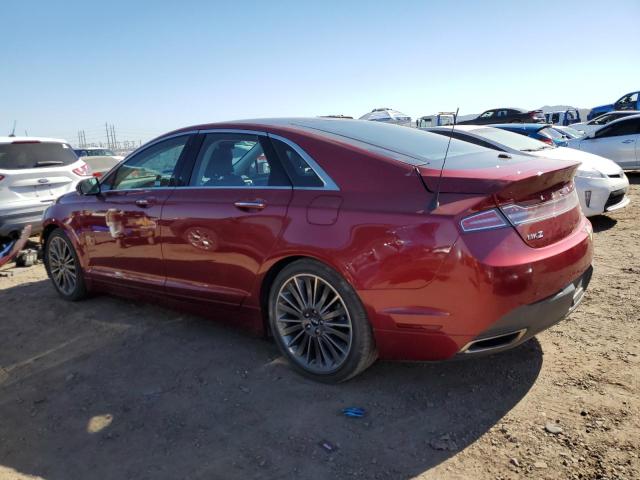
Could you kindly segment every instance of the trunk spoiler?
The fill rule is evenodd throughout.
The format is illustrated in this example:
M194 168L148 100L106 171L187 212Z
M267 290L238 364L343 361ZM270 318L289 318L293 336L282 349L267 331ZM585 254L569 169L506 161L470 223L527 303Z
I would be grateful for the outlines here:
M27 225L22 231L19 237L0 247L0 267L9 262L22 250L29 238L32 230L31 225Z

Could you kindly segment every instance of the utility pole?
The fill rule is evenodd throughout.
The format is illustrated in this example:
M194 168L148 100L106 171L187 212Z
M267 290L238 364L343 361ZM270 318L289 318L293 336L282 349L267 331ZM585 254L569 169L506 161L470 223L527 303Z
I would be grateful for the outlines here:
M116 139L115 128L113 124L111 126L111 136L113 143L113 149L117 149L118 147L117 141Z
M105 121L105 125L107 140L107 147L110 148L111 148L110 134L108 125Z

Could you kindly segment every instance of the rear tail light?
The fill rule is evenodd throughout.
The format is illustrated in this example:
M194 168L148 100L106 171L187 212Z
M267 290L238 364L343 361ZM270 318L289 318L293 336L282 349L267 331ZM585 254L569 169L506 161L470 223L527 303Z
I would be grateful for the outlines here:
M460 225L464 232L469 232L494 229L510 226L516 227L520 225L536 222L563 214L575 208L580 204L573 182L567 184L560 189L546 194L539 194L533 199L519 203L511 203L503 205L498 209L489 209L466 217L461 220Z
M95 172L91 175L93 175L93 177L98 178L102 177L102 173L100 172Z
M550 145L553 145L553 140L550 138L545 136L541 136L538 140L539 140L543 142Z
M516 226L540 221L549 218L557 216L569 211L578 206L579 202L578 197L573 182L572 182L559 189L550 194L548 199L544 199L541 203L530 204L520 203L516 204L514 203L501 206L500 209L512 225Z
M0 181L2 181L5 177L2 175L0 175Z
M90 171L90 167L84 162L82 162L81 166L72 170L76 175L81 176L89 176L91 175Z
M468 216L461 220L460 225L464 232L468 232L500 228L508 226L508 224L503 215L496 209L491 209Z

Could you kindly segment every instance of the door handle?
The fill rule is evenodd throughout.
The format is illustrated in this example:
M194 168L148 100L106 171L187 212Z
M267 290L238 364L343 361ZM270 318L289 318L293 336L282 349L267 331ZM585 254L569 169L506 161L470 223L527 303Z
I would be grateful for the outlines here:
M632 139L628 139L621 142L624 144L627 144L632 143L635 141Z
M234 203L235 207L242 210L262 210L266 207L266 203L260 199L255 201L238 201Z
M147 208L151 206L155 203L155 199L151 198L146 198L148 199L139 199L135 201L136 205L142 208Z

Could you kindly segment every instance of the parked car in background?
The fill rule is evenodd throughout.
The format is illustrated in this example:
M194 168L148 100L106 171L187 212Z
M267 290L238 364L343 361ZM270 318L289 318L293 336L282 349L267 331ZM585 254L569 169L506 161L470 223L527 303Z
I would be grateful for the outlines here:
M35 137L0 137L0 237L17 237L27 225L32 225L32 234L40 231L43 212L60 196L74 190L77 182L90 176L88 164L78 158L71 147L65 140Z
M581 121L580 114L578 110L574 108L570 108L565 110L544 113L546 123L562 126L567 126Z
M625 111L614 111L603 114L585 123L577 123L571 126L585 134L590 133L611 122L620 118L640 114L640 110L627 110Z
M569 140L567 146L599 155L613 160L625 170L633 170L640 169L640 115L634 115L615 120L580 138Z
M359 118L360 120L364 120L380 122L405 126L412 126L411 117L396 110L385 108L377 108Z
M365 370L377 357L396 360L434 360L473 356L514 347L562 319L579 304L591 277L592 228L581 212L573 180L578 161L548 161L518 154L506 161L502 153L415 129L349 119L303 118L241 121L190 127L162 136L142 147L102 179L91 178L49 208L44 218L44 262L54 287L63 299L80 300L90 289L160 299L224 319L261 333L270 332L283 355L303 374L325 382L341 382ZM269 168L256 167L261 158ZM238 144L252 148L235 149Z
M106 173L121 161L125 157L117 155L110 149L94 147L86 147L84 148L78 148L74 150L76 154L88 164L91 169L91 172L94 176L99 177Z
M471 126L463 125L455 128L452 133L451 128L432 128L428 131L513 155L527 155L555 161L562 161L571 160L581 162L574 179L579 199L583 213L587 216L593 216L624 208L629 202L628 193L629 181L621 168L614 162L606 158L569 148L552 146L531 138L501 129L488 126Z
M595 107L591 110L587 116L587 120L591 120L598 116L611 111L626 110L640 110L640 91L636 91L624 95L613 104L609 104Z
M532 123L530 124L496 124L492 126L533 138L542 142L559 146L566 146L567 144L568 137L551 126L544 124Z
M425 128L439 126L451 125L455 122L456 116L456 112L439 112L438 114L429 116L424 116L417 120L416 121L416 128Z
M458 122L458 124L470 124L477 125L503 123L527 123L534 122L543 123L546 121L542 110L536 110L530 111L522 109L512 108L499 108L497 109L487 110L474 119Z

